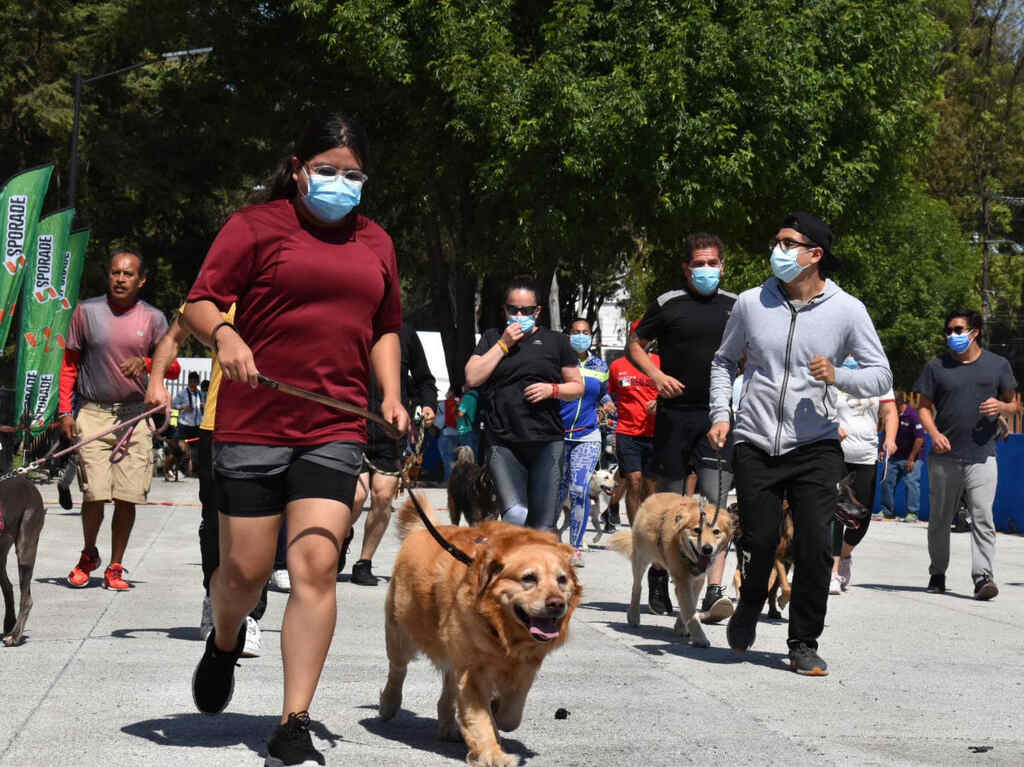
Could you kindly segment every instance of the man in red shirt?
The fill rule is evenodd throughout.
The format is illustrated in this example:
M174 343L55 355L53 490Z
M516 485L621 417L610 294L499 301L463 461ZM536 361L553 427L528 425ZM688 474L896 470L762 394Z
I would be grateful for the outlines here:
M626 355L612 362L609 371L609 394L615 401L618 411L618 424L616 430L616 448L619 471L627 481L626 502L627 516L631 525L641 502L654 490L655 478L648 473L654 454L653 439L658 392L654 382L631 363ZM649 354L653 364L660 369L660 357L656 354ZM635 330L638 320L631 324L631 332Z
M60 431L71 442L79 435L94 435L143 412L148 355L167 331L167 321L160 311L137 297L146 280L145 264L139 255L129 251L117 251L111 259L108 276L109 294L80 302L72 315L61 373L60 390ZM89 584L91 571L101 564L96 541L107 501L114 500L114 513L111 526L111 558L104 576L104 588L124 592L131 587L124 579L122 562L135 518L135 505L146 501L152 477L152 435L146 419L135 426L124 459L111 464L111 454L123 431L85 445L79 450L84 546L78 563L68 575L68 584L79 589ZM76 419L72 407L72 394L77 394L79 411ZM179 372L172 369L168 374L176 377Z

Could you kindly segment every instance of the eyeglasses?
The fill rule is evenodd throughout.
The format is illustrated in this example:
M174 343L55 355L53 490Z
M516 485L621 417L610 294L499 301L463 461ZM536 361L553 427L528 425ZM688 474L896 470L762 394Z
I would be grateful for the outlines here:
M328 164L318 164L317 166L308 166L308 172L328 178L334 178L339 176L350 182L355 183L363 184L368 180L368 176L360 170L356 169L340 169Z
M506 303L505 308L509 315L517 316L530 315L535 313L539 307L535 305L518 306Z
M812 248L817 246L809 242L802 242L794 240L790 238L774 238L769 243L769 249L774 250L776 246L781 245L785 251L798 247Z
M955 326L951 328L947 327L945 330L947 336L954 334L960 335L965 332L969 332L973 329L962 326Z

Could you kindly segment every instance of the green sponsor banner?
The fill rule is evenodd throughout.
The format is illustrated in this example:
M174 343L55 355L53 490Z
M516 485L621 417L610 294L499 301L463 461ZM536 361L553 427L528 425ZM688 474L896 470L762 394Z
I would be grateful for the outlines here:
M26 250L26 276L23 282L16 392L19 409L16 423L23 425L27 422L33 437L46 429L57 403L60 365L63 357L62 334L58 334L56 324L62 301L62 288L74 209L59 210L39 220L34 240Z
M44 165L24 171L7 180L0 195L0 230L2 234L4 247L3 266L0 270L0 350L6 344L27 261L26 250L32 242L48 185L53 169L53 165Z

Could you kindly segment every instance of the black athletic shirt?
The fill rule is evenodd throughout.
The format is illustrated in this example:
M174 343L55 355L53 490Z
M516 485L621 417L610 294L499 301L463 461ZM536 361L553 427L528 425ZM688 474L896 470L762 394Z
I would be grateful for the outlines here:
M983 349L975 362L965 364L948 352L929 360L913 388L935 403L935 426L950 442L951 450L944 455L971 463L981 463L995 454L995 437L998 427L998 417L981 416L979 406L985 400L1016 389L1017 383L1008 360L999 355Z
M485 425L490 435L504 442L550 442L563 440L564 432L560 411L562 401L550 398L532 405L524 397L524 390L528 385L539 382L558 383L563 382L562 367L578 367L578 358L572 349L567 335L539 326L535 332L523 337L498 364L482 389L489 402ZM481 356L494 346L504 329L491 328L482 334L474 353Z
M711 362L720 344L728 318L736 299L736 295L719 290L709 297L681 289L664 293L649 304L635 332L639 338L648 341L657 339L661 363L661 370L684 384L685 388L681 396L669 399L659 398L659 407L709 409Z

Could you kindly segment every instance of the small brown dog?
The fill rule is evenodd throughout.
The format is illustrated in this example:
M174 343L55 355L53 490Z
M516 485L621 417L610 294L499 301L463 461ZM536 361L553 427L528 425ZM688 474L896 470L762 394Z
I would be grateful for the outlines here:
M655 493L647 498L638 509L632 529L613 534L608 546L632 560L633 584L630 604L627 613L627 622L632 626L638 626L640 617L639 605L644 572L651 561L670 572L680 607L674 631L682 635L689 635L692 646L705 647L709 644L696 613L699 593L704 581L707 568L717 554L727 548L733 534L733 519L731 514L695 497L684 497L674 493Z
M513 767L519 760L501 750L497 730L510 731L519 727L528 693L545 656L566 642L569 621L580 600L582 592L571 564L572 548L558 543L554 535L494 520L471 527L439 526L439 533L474 560L468 567L441 548L424 527L410 498L399 512L399 535L405 540L396 559L386 599L386 643L389 662L388 680L380 696L379 714L384 721L393 718L400 708L407 665L420 651L443 673L443 690L437 705L440 737L447 740L464 740L468 747L467 763L481 767ZM424 497L417 496L433 522L437 517Z
M456 450L457 459L451 470L448 482L448 509L452 525L459 525L462 518L469 526L487 520L498 520L499 514L496 493L488 467L476 465L473 449L468 446L461 446Z
M792 589L788 575L794 565L791 549L794 531L792 517L787 501L783 501L783 517L780 522L780 536L773 567L769 578L768 617L774 619L782 619L781 610L787 606L791 598ZM738 598L742 582L742 571L744 556L742 545L742 536L738 514L735 536L737 556L737 568L734 575L734 587Z

